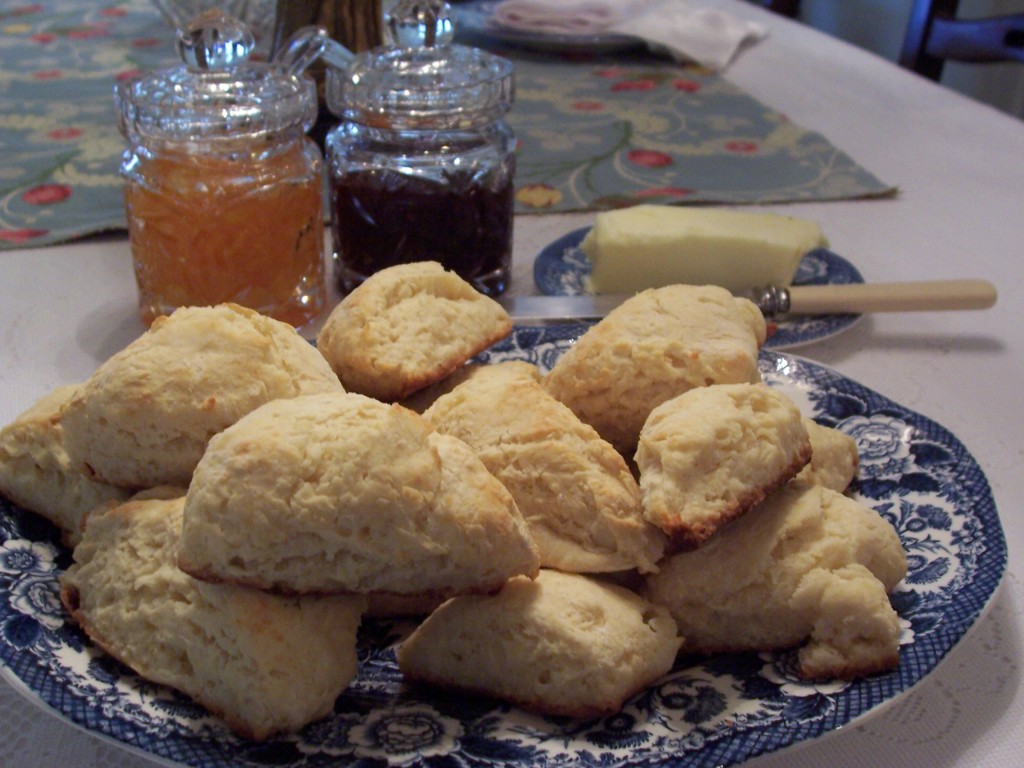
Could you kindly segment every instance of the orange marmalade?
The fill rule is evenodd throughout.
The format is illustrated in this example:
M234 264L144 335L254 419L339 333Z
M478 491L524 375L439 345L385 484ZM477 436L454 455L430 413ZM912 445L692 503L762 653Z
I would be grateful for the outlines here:
M123 164L126 210L142 318L147 324L178 307L234 302L301 328L319 314L326 300L323 254L323 211L320 151L304 134L264 152L194 153L166 148L154 153L138 147L127 155Z

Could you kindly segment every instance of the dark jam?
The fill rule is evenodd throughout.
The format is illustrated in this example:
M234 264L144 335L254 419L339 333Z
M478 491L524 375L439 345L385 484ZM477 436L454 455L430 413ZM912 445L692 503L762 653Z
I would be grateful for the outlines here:
M332 181L333 230L337 278L342 292L350 291L376 271L398 264L420 261L435 261L458 274L486 295L497 296L507 288L511 256L513 208L512 170L506 165L497 182L491 174L489 180L447 172L440 179L409 175L390 169L356 171L337 176Z

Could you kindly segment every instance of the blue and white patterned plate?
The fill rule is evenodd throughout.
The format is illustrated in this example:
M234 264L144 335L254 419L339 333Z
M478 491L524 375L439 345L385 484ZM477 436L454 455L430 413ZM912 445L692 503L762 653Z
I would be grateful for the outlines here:
M643 40L627 35L610 33L590 34L562 34L518 29L502 25L494 17L494 7L498 4L497 0L474 0L453 6L455 14L454 23L457 36L474 37L540 51L604 54L638 48L644 45Z
M0 500L0 657L6 677L73 723L168 762L200 768L284 767L291 768L378 768L384 764L428 768L587 768L653 768L667 764L699 768L731 765L829 733L887 704L929 674L985 611L1006 568L1006 544L986 477L962 444L946 429L817 363L764 350L760 366L765 380L787 393L808 414L855 437L862 457L860 476L851 492L895 525L909 554L909 574L892 596L902 621L901 658L897 670L852 682L805 683L795 676L795 653L739 654L680 660L669 675L634 698L615 716L583 722L538 716L489 700L405 688L393 652L408 627L396 622L367 622L360 633L359 676L337 701L334 715L311 725L297 735L260 744L239 739L190 700L169 689L146 682L95 648L65 617L58 598L58 576L71 560L52 526ZM547 368L588 326L520 327L511 337L481 357L486 362L523 358Z
M589 286L590 262L579 246L589 229L585 227L568 233L543 248L536 258L534 265L534 280L540 293L550 295L579 295L593 292ZM767 340L765 346L774 349L790 349L825 339L846 330L863 317L857 314L835 314L811 316L788 316L773 323L774 330ZM826 249L817 249L808 253L802 260L793 281L795 285L846 284L865 282L860 273L849 261Z

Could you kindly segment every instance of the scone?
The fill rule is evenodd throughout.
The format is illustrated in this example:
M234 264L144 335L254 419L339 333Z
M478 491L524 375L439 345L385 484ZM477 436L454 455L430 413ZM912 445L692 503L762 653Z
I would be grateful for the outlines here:
M895 529L873 510L833 490L793 482L720 531L698 550L676 554L662 562L661 572L647 576L642 594L653 602L668 608L679 626L685 652L705 653L776 650L799 646L800 673L807 678L854 678L895 667L899 656L899 622L887 596L906 574L906 556Z
M513 326L509 315L498 303L480 293L469 283L436 262L418 262L390 267L374 274L344 298L331 313L317 338L317 345L348 390L386 401L398 400L445 377L475 355L509 334Z
M187 496L179 565L199 578L295 593L355 592L445 596L466 591L494 591L515 574L535 575L539 565L536 549L511 496L461 441L436 433L425 419L407 409L353 393L307 396L265 404L213 438L196 471Z
M640 474L643 511L646 519L669 536L671 550L697 548L722 526L745 512L791 479L810 461L811 447L802 416L796 406L782 394L763 384L730 384L696 388L655 407L641 431L635 458Z
M96 506L109 501L124 501L131 491L94 480L73 468L65 450L60 415L63 407L77 391L78 385L66 385L58 388L41 398L0 431L0 493L15 504L47 519L61 530L64 543L72 548L80 538L82 517Z
M156 320L148 331L101 365L68 403L62 419L66 449L73 464L100 481L131 488L144 488L162 484L186 485L210 437L266 401L314 393L343 391L340 383L322 356L290 326L234 304L182 309Z
M690 389L714 384L759 382L758 352L766 337L765 318L753 303L716 286L674 285L645 291L624 302L586 332L555 364L543 381L546 389L627 456L632 454L641 429L649 413L660 404Z
M449 393L457 386L477 374L482 370L492 367L492 364L469 362L461 366L441 380L425 388L418 390L407 397L400 400L399 404L416 412L422 414L440 397ZM529 375L539 381L541 377L540 369L533 365L522 361L523 371L529 371Z
M132 501L99 509L88 516L82 541L75 551L75 562L61 578L61 597L72 617L96 644L147 679L179 689L222 718L238 734L255 739L294 731L330 713L337 696L346 688L357 672L356 639L364 598L352 596L286 598L231 585L206 584L189 577L175 566L175 553L182 522L183 497L171 500Z
M500 699L534 711L577 718L599 717L619 711L627 699L671 670L680 644L675 624L665 609L652 605L629 590L580 575L544 570L534 582L524 578L513 579L496 595L458 597L448 601L423 622L397 649L398 664L406 679Z
M538 368L522 361L476 367L464 381L434 402L423 414L441 432L455 436L471 446L491 473L501 481L514 498L540 551L541 565L565 571L592 573L634 569L652 571L663 550L664 538L658 530L644 521L641 511L639 486L619 453L540 386Z
M799 473L795 479L812 484L821 485L841 493L847 489L856 475L859 465L859 454L855 440L850 436L836 429L819 424L812 419L805 417L804 421L810 440L812 451L811 460Z

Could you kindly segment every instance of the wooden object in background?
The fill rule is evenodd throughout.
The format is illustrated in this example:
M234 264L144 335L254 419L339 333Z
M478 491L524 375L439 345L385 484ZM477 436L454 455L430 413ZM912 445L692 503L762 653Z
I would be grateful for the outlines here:
M327 29L330 37L356 54L365 51L384 43L384 28L382 0L277 0L271 55L275 55L293 33L302 26L319 25ZM317 60L308 71L316 80L320 107L318 121L310 131L310 135L323 149L327 133L335 121L326 106L325 93L325 65Z
M321 0L316 23L325 27L333 38L355 53L366 51L383 43L383 13L381 0Z
M383 43L383 19L382 0L277 0L273 46L274 51L278 50L285 40L300 27L315 24L325 27L332 38L357 54Z

